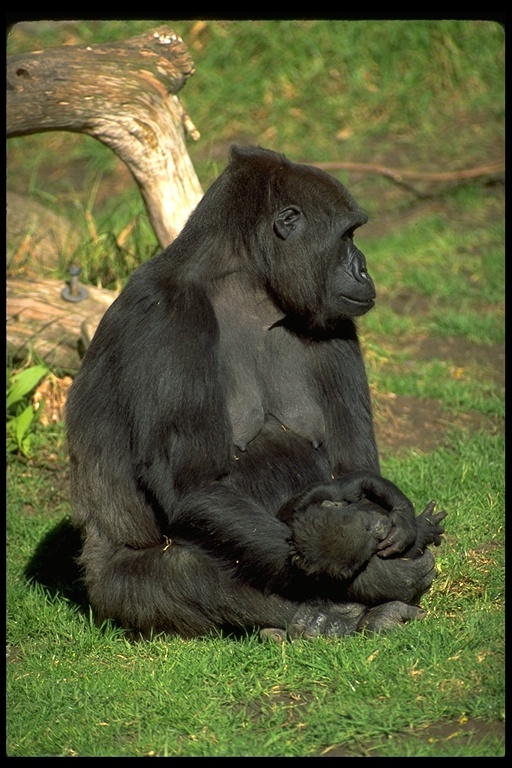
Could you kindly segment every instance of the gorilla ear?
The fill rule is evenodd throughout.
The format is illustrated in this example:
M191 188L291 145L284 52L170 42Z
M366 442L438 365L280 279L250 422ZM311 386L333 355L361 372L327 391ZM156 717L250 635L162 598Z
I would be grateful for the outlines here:
M274 222L274 230L278 237L285 240L296 227L299 220L302 216L301 210L296 206L291 205L280 211L275 215Z

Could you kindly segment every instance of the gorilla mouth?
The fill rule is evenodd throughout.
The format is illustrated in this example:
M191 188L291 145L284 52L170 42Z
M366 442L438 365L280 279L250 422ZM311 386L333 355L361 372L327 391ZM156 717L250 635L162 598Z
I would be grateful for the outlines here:
M365 298L367 299L362 299L346 295L342 295L342 298L349 302L359 305L363 305L372 306L375 304L375 297Z
M366 312L373 308L375 304L375 298L367 299L358 299L347 296L343 296L342 298L345 303L351 308L354 313L361 314Z

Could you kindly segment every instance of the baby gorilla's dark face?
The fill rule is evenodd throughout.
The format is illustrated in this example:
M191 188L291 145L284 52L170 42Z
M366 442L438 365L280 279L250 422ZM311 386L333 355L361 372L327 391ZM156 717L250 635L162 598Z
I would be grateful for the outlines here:
M381 508L366 499L352 503L326 500L320 503L311 505L295 520L293 540L296 552L293 560L294 564L309 575L323 573L335 579L349 579L375 554L378 543L386 538L391 528L391 523L387 515L383 513Z

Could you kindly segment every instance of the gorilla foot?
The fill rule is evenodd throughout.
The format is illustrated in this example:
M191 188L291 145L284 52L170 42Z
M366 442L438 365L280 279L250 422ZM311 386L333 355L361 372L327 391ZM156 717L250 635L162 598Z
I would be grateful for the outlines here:
M421 555L429 545L439 546L442 541L442 536L444 533L444 528L440 524L448 514L442 510L437 513L434 512L435 506L435 501L431 501L416 519L417 525L417 532L416 539L413 545L402 556L415 558Z
M288 628L288 637L293 640L298 638L311 639L322 636L335 637L353 634L356 630L359 622L366 610L364 606L354 603L331 605L306 604L301 606L293 618Z
M260 630L259 635L260 639L266 641L270 641L279 644L286 642L287 638L287 634L286 630L279 628L274 628L268 627Z
M286 633L290 640L299 639L313 639L317 637L338 637L350 635L360 631L375 632L385 632L402 625L411 620L422 620L426 614L425 610L398 600L394 600L369 608L355 603L320 605L302 605L296 613L288 628L287 633L280 629L268 628L260 631L260 637L282 643L286 638Z

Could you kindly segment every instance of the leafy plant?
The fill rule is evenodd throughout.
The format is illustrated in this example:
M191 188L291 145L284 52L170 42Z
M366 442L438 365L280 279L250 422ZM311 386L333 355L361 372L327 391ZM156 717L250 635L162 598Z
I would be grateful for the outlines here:
M29 456L31 441L31 432L41 410L36 408L29 397L39 382L49 373L49 369L43 364L36 364L18 372L11 372L8 379L6 404L7 416L7 453L20 453L25 457Z

